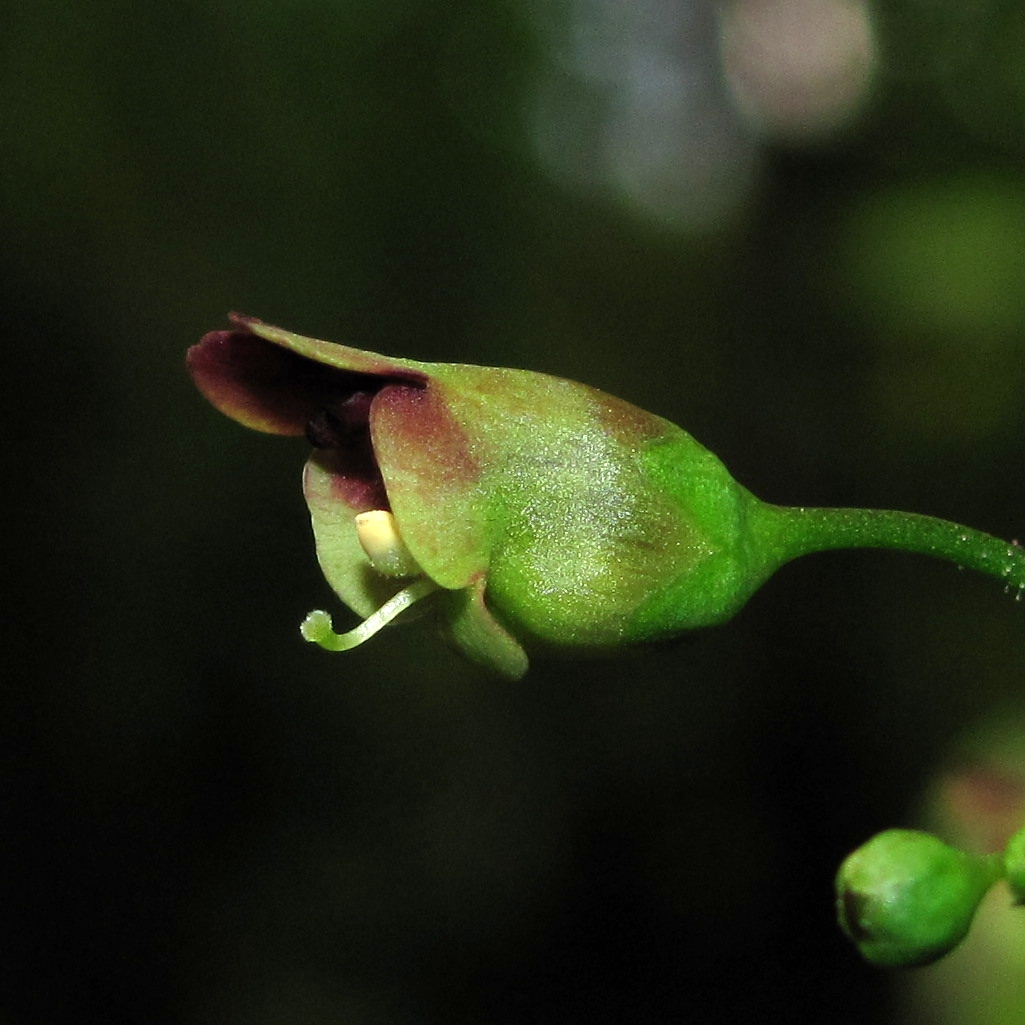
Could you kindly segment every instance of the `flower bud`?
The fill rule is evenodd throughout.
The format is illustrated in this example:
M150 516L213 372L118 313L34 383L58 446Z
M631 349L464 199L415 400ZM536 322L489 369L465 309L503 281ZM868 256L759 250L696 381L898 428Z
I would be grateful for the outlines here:
M894 828L878 834L844 860L836 877L837 913L840 926L867 960L882 967L909 967L929 964L950 951L964 938L982 898L1003 872L999 857L972 855L956 850L929 833Z
M1025 905L1025 827L1014 834L1008 842L1004 854L1006 877L1015 903L1019 905Z

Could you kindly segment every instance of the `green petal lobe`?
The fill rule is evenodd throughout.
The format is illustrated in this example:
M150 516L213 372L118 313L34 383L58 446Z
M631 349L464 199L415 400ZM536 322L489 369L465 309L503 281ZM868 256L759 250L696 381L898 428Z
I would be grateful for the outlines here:
M375 507L372 501L353 501L354 493L347 490L332 461L332 453L316 452L307 463L304 471L303 486L312 521L318 561L328 583L345 604L361 617L368 617L396 590L394 581L375 572L359 541L355 523L355 515Z
M486 567L487 541L480 490L481 472L471 445L471 438L453 416L442 390L433 382L427 389L393 384L386 387L374 398L370 416L371 437L390 505L407 546L424 571L441 586L452 589L464 587Z

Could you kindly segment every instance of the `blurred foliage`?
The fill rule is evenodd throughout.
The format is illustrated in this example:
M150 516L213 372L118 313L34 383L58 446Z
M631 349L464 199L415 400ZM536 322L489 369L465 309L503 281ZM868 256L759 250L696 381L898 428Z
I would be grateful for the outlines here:
M301 332L419 358L529 366L599 385L686 426L761 497L790 503L901 506L959 520L1009 538L1025 534L1022 241L1025 234L1025 20L1019 3L881 0L873 7L877 72L864 107L835 134L795 143L746 125L723 94L714 108L732 142L716 156L747 185L705 223L643 211L609 179L597 190L551 174L533 144L536 94L586 5L416 0L379 4L171 2L91 4L46 0L0 14L0 240L10 567L2 710L2 1022L473 1023L745 1020L780 1014L793 1023L889 1021L889 982L858 963L833 925L829 883L842 855L881 827L912 824L909 808L953 735L1021 685L1023 609L985 582L921 560L876 554L823 556L784 571L729 628L641 661L541 667L518 686L485 682L414 624L334 659L303 645L296 630L303 612L331 600L317 570L297 478L304 445L245 433L207 407L182 373L184 348L235 308ZM680 1L704 32L687 53L716 82L715 7Z

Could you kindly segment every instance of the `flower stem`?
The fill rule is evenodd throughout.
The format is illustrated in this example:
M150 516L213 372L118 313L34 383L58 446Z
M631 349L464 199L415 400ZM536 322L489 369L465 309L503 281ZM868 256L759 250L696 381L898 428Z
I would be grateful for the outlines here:
M1008 589L1025 590L1025 549L1017 541L1005 542L994 536L947 520L915 513L868 509L783 507L764 505L756 513L765 529L766 553L777 566L799 556L820 551L856 548L892 549L927 555L984 573L1003 582Z

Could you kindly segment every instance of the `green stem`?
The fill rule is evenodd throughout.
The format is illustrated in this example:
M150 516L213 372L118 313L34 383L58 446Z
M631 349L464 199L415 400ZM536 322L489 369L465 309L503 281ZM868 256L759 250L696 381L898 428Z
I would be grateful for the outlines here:
M767 546L767 553L777 566L799 556L821 551L857 548L891 549L927 555L978 571L1002 581L1008 589L1017 589L1018 595L1025 589L1025 549L1015 541L1009 543L989 534L949 521L921 514L870 509L783 507L764 505L755 515L765 516L766 536L773 538Z

